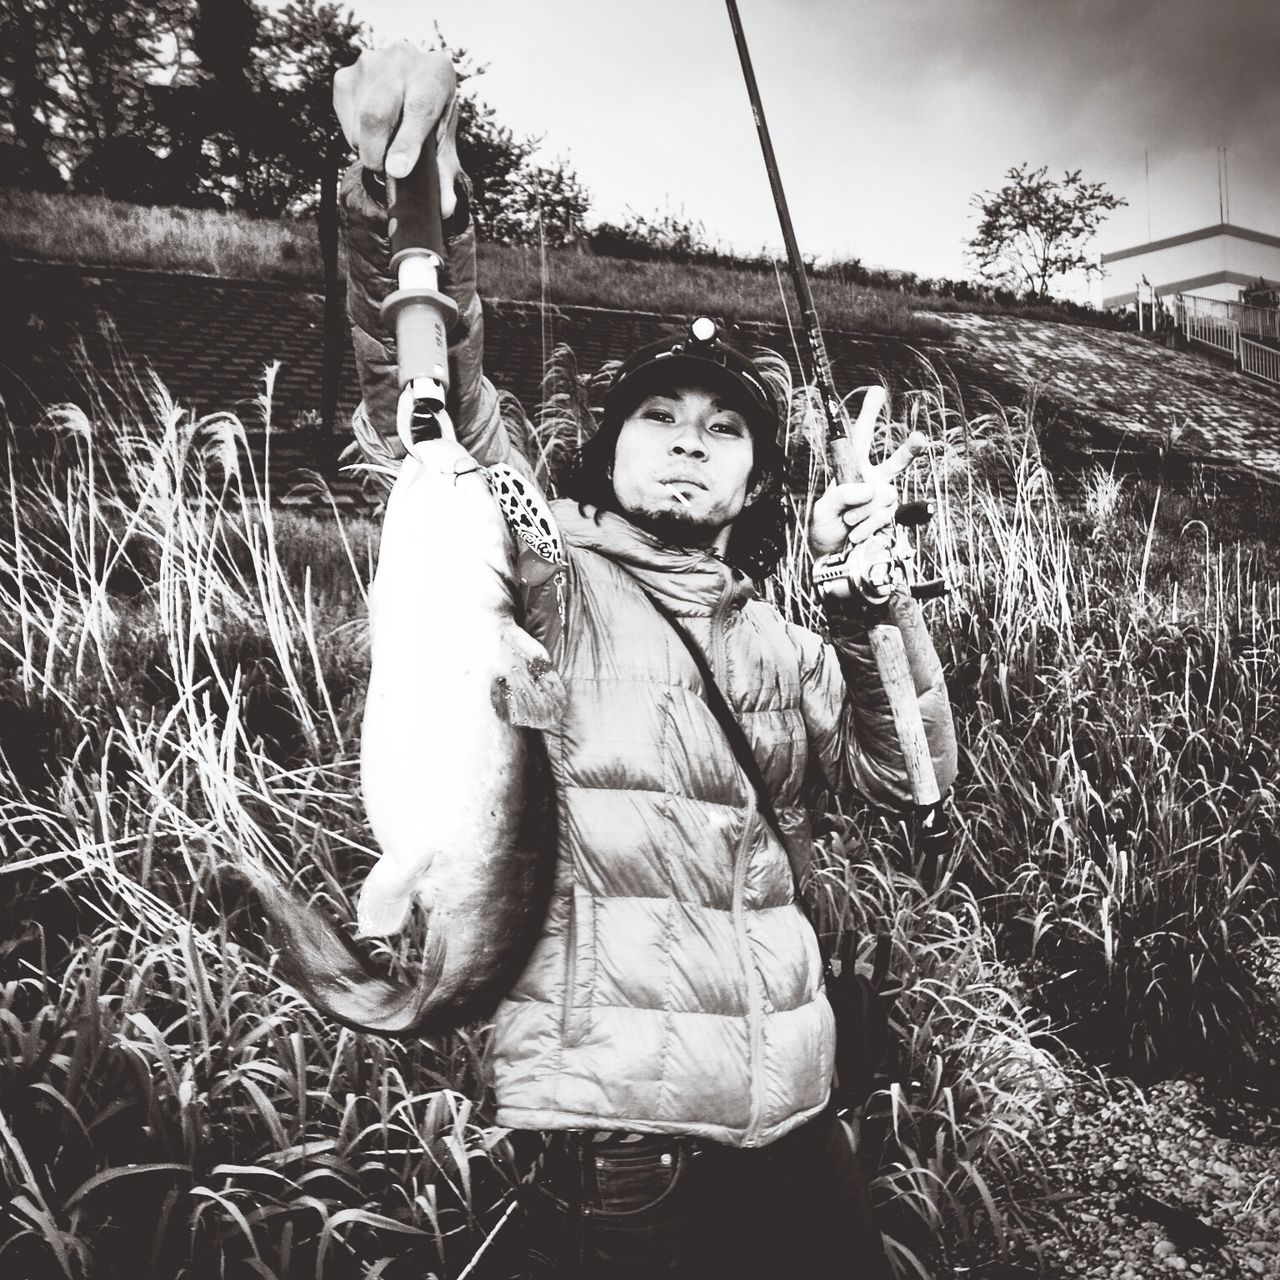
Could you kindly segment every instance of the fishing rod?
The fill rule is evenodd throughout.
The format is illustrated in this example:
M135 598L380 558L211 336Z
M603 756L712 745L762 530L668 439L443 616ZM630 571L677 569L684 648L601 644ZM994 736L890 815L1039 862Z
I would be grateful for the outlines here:
M802 358L808 380L816 387L826 421L825 441L828 460L839 483L861 483L870 473L870 447L876 421L885 402L884 389L875 386L866 392L856 423L851 428L836 389L806 270L799 250L746 41L735 0L725 0L786 249L791 274L800 308L805 340ZM878 622L869 627L870 646L888 699L914 802L920 811L924 830L933 833L940 825L940 794L901 631L889 622ZM886 606L896 589L908 588L917 596L941 594L942 582L914 584L909 550L899 536L891 549L870 542L820 558L814 567L815 582L829 611L857 601L879 608ZM915 456L927 446L918 434L906 442L894 457Z

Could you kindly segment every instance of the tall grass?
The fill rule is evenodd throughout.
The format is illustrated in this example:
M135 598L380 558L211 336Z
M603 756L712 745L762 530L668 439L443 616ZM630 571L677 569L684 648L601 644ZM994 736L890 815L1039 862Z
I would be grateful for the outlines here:
M785 324L794 309L792 287L784 263L775 271L734 268L722 265L612 259L572 250L549 251L544 265L537 249L481 244L479 265L490 296L676 315L695 316L709 311L725 319ZM919 312L918 299L893 290L848 285L837 280L815 277L810 283L827 328L911 337L921 340L948 341L953 333L945 324Z
M1099 1061L1138 1071L1202 1070L1218 1075L1251 1066L1275 1033L1277 1011L1252 972L1259 941L1280 931L1275 830L1280 811L1280 586L1270 574L1275 549L1215 546L1208 523L1161 520L1161 486L1125 486L1101 468L1086 476L1074 511L1059 498L1027 419L997 417L966 423L967 451L987 481L976 485L945 460L933 483L941 501L940 557L957 588L946 605L954 699L961 714L967 763L955 798L960 871L978 892L1004 958L1026 966L1035 1001L1072 1043ZM910 408L943 439L937 399L925 393Z
M156 387L57 414L52 457L12 445L6 453L0 533L0 820L5 834L0 930L0 1154L10 1208L3 1259L21 1275L459 1275L506 1211L514 1170L485 1093L485 1028L426 1043L395 1044L328 1026L278 979L258 908L229 869L251 858L351 919L353 893L373 860L354 768L368 657L363 615L377 528L368 521L280 512L233 416L191 420ZM1062 1080L1045 1020L1099 1058L1170 1066L1247 1049L1264 1010L1245 963L1253 940L1277 929L1271 838L1276 816L1277 590L1248 555L1237 558L1161 524L1154 496L1097 476L1080 511L1068 512L1039 456L1030 415L963 414L944 383L922 368L921 388L896 404L894 432L923 428L938 450L916 482L941 508L927 553L955 588L935 611L967 759L951 806L958 852L925 884L892 822L839 804L820 830L813 895L826 920L892 940L900 1049L868 1107L861 1134L901 1275L927 1275L1012 1246L1046 1202L1035 1155L1035 1108ZM544 411L526 432L552 480L587 429L588 377L563 352L549 370ZM819 622L799 537L769 591L793 618ZM799 394L792 423L797 516L825 481L820 456L806 446L810 403Z
M156 389L156 421L122 424L65 413L63 459L31 461L10 449L5 489L10 508L0 561L0 657L5 685L0 810L6 834L6 986L0 991L5 1171L12 1215L7 1257L25 1275L52 1265L66 1275L362 1274L384 1254L417 1271L455 1270L474 1247L501 1192L490 1151L501 1139L479 1112L482 1045L470 1034L432 1045L374 1042L323 1024L277 979L255 907L222 869L252 857L325 896L349 916L351 887L371 861L355 786L353 739L368 659L359 601L367 582L369 527L316 530L274 510L245 450L241 424L223 414L192 423Z

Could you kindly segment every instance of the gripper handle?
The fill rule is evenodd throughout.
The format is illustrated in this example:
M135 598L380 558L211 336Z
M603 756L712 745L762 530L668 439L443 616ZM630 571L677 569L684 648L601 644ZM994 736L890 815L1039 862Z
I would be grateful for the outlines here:
M401 180L387 176L389 224L393 271L397 269L399 256L404 252L422 249L430 250L442 259L444 251L437 151L437 133L434 127L423 143L417 163L411 172Z
M893 624L881 623L869 627L869 641L879 677L886 692L914 802L922 808L937 805L941 797L901 632ZM830 443L831 461L838 483L859 483L865 481L870 471L870 451L876 425L887 398L883 387L873 386L866 391L858 416L847 436L833 438Z
M443 263L443 238L435 129L426 138L417 163L407 178L387 180L391 264L399 287L381 304L384 323L394 330L397 348L398 377L401 388L414 384L415 396L437 412L443 409L449 385L448 332L459 314L455 303L438 289L438 272Z

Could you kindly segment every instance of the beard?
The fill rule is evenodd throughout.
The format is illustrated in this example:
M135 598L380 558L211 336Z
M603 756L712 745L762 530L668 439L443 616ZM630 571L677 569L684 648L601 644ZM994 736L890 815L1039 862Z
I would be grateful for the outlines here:
M704 550L713 545L723 526L719 524L702 520L686 510L661 510L640 507L623 510L626 518L663 544Z

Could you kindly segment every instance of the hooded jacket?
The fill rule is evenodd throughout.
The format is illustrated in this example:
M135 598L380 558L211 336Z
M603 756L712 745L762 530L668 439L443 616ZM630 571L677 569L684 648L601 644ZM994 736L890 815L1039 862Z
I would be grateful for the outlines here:
M795 901L792 858L807 859L811 839L801 791L811 762L837 787L852 786L878 805L905 809L911 798L887 703L863 632L855 627L832 643L783 619L742 574L711 552L665 545L616 513L558 500L551 507L568 552L561 581L536 573L521 578L526 628L545 644L569 691L563 722L544 734L560 813L551 905L530 960L496 1013L492 1055L499 1124L526 1129L609 1129L687 1134L746 1148L769 1143L825 1107L832 1078L835 1024L823 991L817 937ZM451 338L451 410L459 438L482 463L505 462L532 474L505 431L495 390L481 372L482 322L464 191L449 225L445 289L461 308ZM385 217L352 170L343 186L351 317L365 410L376 430L393 434L397 393L394 349L380 334L377 304L394 287L386 271ZM754 795L706 701L697 666L645 591L659 597L697 642L751 745L791 849L790 856L758 812ZM903 602L894 619L915 634L917 692L940 787L947 790L955 774L955 742L943 677L915 604Z

